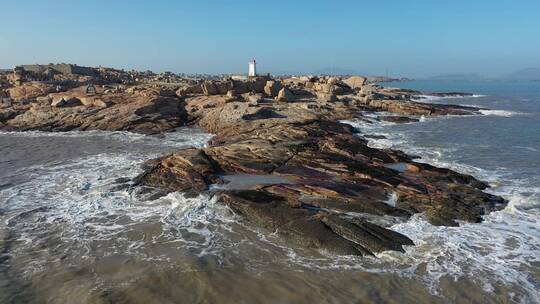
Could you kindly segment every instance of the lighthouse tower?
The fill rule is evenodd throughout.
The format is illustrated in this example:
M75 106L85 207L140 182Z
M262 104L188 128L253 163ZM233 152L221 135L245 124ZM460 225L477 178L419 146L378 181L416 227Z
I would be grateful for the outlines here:
M256 60L254 59L248 63L248 68L249 66L248 73L248 77L253 77L257 76L256 69Z

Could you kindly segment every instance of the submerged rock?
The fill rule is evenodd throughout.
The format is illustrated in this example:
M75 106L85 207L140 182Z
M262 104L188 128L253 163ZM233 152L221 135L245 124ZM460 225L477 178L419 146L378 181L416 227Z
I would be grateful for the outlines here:
M396 123L405 123L418 122L419 120L419 119L407 117L408 116L378 116L377 119L381 121L384 121Z

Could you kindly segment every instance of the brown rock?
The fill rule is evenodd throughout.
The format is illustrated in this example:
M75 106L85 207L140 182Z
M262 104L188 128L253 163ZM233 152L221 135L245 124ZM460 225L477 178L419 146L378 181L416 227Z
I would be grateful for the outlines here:
M7 89L9 96L14 99L33 99L37 97L44 96L52 92L55 92L55 85L36 82L28 82L30 83L25 83L19 86L17 86Z
M266 78L262 77L254 77L256 78L252 78L248 81L246 83L248 90L249 91L256 93L264 93L264 88L266 84L267 81Z
M276 81L267 81L266 84L265 89L264 87L265 94L271 97L277 97L280 91L283 87L280 82Z
M176 98L123 93L111 94L102 96L96 95L91 103L91 106L76 106L82 104L81 99L75 97L79 92L69 91L65 93L53 94L54 107L46 103L34 103L2 123L13 129L22 130L64 131L73 130L123 130L150 134L171 130L187 122L187 117L182 102Z
M293 101L296 99L295 96L288 88L284 87L279 92L276 98L276 101L288 102L292 102Z
M176 95L179 97L185 97L186 95L193 94L203 94L202 85L200 84L197 84L193 85L181 88L176 91Z
M214 95L218 94L219 91L214 82L210 81L205 81L201 86L203 94L208 95Z
M322 102L334 102L338 101L338 99L335 94L322 92L318 92L316 93L317 97L317 101Z
M207 189L208 184L213 183L209 178L209 174L216 174L218 170L204 152L198 149L185 149L168 156L152 161L148 163L148 169L136 179L136 184L148 186L165 188L171 191L179 191L196 190L201 191Z
M367 82L367 78L358 76L352 76L342 81L346 84L351 88L354 90L358 90L362 88L366 83Z
M437 225L455 225L455 220L478 222L483 214L505 205L503 199L481 192L487 185L469 176L423 164L413 163L410 157L399 151L375 149L367 146L367 141L355 135L351 126L333 121L358 115L359 107L340 103L330 104L326 107L306 107L304 102L259 105L254 107L238 102L215 102L212 108L199 108L194 112L200 118L199 125L217 135L202 152L206 161L203 170L189 166L171 156L160 160L161 169L148 171L153 177L149 185L162 185L171 191L181 189L186 191L204 189L224 175L253 174L284 178L271 183L250 186L250 190L228 190L218 193L219 199L248 221L277 233L284 238L302 246L343 254L368 255L387 250L403 251L403 245L412 245L412 241L405 236L385 228L388 218L398 221L405 221L414 213L423 212L430 222ZM394 206L386 203L391 193L398 197ZM404 170L390 169L387 164L403 164ZM415 104L409 104L410 109L425 109ZM172 169L163 169L165 163L173 163ZM362 216L347 216L343 214L361 214ZM212 98L205 96L209 103Z
M79 99L75 97L57 97L51 102L51 106L56 107L65 107L78 106L83 105L80 99Z

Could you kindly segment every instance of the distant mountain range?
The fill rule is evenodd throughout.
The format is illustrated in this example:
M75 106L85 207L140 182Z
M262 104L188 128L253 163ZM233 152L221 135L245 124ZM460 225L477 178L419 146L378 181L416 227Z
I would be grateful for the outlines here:
M527 68L509 74L502 78L508 79L517 80L540 80L540 68Z
M350 69L338 68L323 68L325 69L320 69L313 72L314 75L334 75L338 76L357 75L361 75L367 77L368 81L373 82L388 82L408 80L407 78L396 78L383 76L371 75L367 74L354 70Z
M529 81L540 81L540 68L524 68L526 69L519 70L509 74L497 77L489 77L474 73L467 73L445 74L435 76L427 78L423 78L424 80L445 81L483 81L498 80ZM366 74L356 70L337 67L332 68L325 68L319 69L313 72L314 75L364 75ZM379 77L383 79L387 77Z
M449 81L472 81L485 80L486 78L482 76L477 74L470 73L468 74L449 74L439 75L428 78L428 80Z
M477 74L472 73L456 74L447 74L441 75L425 78L426 80L447 81L478 81L501 80L526 81L540 81L540 68L528 68L519 70L509 74L498 77L487 77Z
M352 70L353 69L335 68L322 68L324 69L320 69L313 72L314 75L360 75L362 74L358 71Z

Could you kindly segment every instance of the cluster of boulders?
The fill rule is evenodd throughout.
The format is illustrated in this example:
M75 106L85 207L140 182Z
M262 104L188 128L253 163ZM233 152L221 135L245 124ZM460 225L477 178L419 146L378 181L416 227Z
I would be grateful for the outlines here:
M351 95L356 98L372 99L383 98L381 94L377 93L377 87L373 84L368 84L365 77L355 76L344 79L337 77L310 77L306 76L297 78L273 79L266 77L254 77L243 80L228 79L220 80L208 80L190 85L184 86L177 91L177 95L182 97L199 94L210 95L226 95L232 98L241 96L247 101L253 101L254 98L262 99L267 98L283 102L290 102L298 100L313 99L322 103L339 101L338 96ZM258 97L250 97L254 95Z
M278 80L274 80L267 77L253 77L243 80L238 80L229 78L222 80L207 80L180 88L176 93L179 96L183 97L200 94L207 95L227 95L231 101L236 100L244 100L253 103L262 102L265 98L280 101L288 102L296 100L294 94Z

